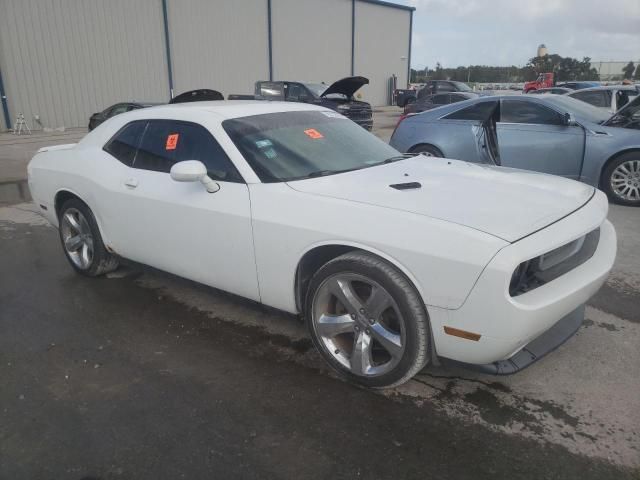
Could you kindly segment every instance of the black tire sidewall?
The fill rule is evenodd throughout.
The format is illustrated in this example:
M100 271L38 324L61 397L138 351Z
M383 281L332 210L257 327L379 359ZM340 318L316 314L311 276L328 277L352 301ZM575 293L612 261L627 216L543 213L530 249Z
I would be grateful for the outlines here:
M640 152L629 152L619 156L613 160L609 162L604 170L601 178L600 187L607 195L612 202L622 205L631 206L640 206L640 200L636 201L626 200L621 198L612 190L610 181L613 172L619 165L627 161L634 160L640 161Z
M435 157L439 158L443 158L443 154L436 147L429 145L422 144L424 145L419 145L415 147L410 151L413 153L430 153Z
M419 357L421 342L425 343L424 348L429 352L429 333L428 318L420 296L406 277L394 267L387 262L375 256L362 253L361 258L370 257L377 262L384 262L385 269L376 267L375 263L358 261L357 255L349 254L344 255L324 265L313 277L308 288L305 303L305 317L312 341L327 363L342 376L353 382L374 388L384 388L406 381L407 372L411 371L417 362L422 361ZM312 318L313 300L315 293L326 278L339 273L353 273L365 276L375 281L389 292L396 302L405 322L405 352L403 357L393 370L380 376L372 377L364 377L353 374L349 371L332 356L315 332ZM395 279L389 277L388 270L393 270ZM421 330L418 322L423 323Z
M98 226L94 216L91 210L85 203L78 199L68 199L62 206L59 211L59 222L61 222L63 215L69 208L73 208L81 212L87 221L91 230L94 244L94 250L92 262L90 268L86 269L82 269L76 266L69 256L64 245L64 240L62 236L62 228L58 229L62 248L65 256L74 270L82 275L93 277L101 274L101 266L108 262L112 261L112 255L106 249L102 240Z

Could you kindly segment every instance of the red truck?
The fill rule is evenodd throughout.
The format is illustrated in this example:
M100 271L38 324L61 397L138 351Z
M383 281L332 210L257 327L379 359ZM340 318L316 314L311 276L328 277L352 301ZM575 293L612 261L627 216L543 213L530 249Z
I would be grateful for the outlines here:
M530 81L525 83L523 89L524 93L528 93L531 91L540 89L545 88L550 88L554 86L554 73L540 73L535 81Z

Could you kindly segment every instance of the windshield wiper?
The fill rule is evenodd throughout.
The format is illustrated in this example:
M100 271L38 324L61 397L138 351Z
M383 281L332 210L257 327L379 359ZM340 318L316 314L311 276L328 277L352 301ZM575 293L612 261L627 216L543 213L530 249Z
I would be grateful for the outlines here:
M312 178L324 176L336 173L340 172L339 171L331 170L318 170L320 171L315 171L308 174L301 178Z
M390 157L379 163L381 164L387 164L402 160L416 156L416 154L412 153L407 153L403 154Z

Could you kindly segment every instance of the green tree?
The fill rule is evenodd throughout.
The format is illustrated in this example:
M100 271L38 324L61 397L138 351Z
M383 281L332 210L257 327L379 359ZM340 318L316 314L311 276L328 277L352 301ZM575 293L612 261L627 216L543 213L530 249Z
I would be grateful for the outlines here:
M640 63L636 68L634 78L636 80L640 80Z
M631 60L622 70L625 79L631 79L633 76L633 72L634 74L635 66L634 64Z

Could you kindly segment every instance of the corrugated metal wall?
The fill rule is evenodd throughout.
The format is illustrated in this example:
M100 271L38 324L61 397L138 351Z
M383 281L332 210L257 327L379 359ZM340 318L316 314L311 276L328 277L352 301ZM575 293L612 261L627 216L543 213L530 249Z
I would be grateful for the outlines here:
M272 0L273 64L273 80L289 80L310 81L331 83L336 80L350 75L351 65L351 0L329 0L317 1L285 0Z
M398 77L397 84L399 88L403 88L407 85L409 38L411 15L409 11L356 1L355 28L355 74L370 78L370 84L362 89L364 98L374 105L388 105L388 80L393 73Z
M167 101L168 93L161 4L158 0L113 0L107 1L71 0L0 0L0 65L12 121L21 112L32 127L39 128L33 117L39 115L43 127L86 126L91 114L119 101L128 100Z
M267 4L266 0L168 0L168 15L175 94L198 88L211 88L219 91L226 97L231 93L253 94L255 80L268 79L268 43Z
M169 93L162 0L0 0L0 65L12 121L22 112L32 128L86 126L91 114L120 101L168 101ZM224 93L252 93L254 81L269 78L267 0L167 0L168 21L175 94L196 88L214 88ZM351 74L352 0L272 0L272 59L274 79L330 82ZM355 74L367 76L372 84L363 89L364 98L375 105L388 104L387 81L392 74L398 75L398 87L406 84L409 41L410 12L357 0L355 4ZM40 126L35 120L36 114L41 120Z

